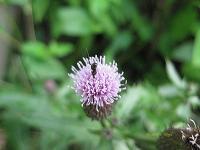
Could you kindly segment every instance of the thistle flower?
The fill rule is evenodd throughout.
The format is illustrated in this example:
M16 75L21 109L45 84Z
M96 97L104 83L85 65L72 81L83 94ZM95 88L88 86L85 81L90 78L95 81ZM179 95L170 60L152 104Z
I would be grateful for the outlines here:
M176 149L185 150L200 150L200 131L199 127L197 127L195 123L191 118L189 122L193 124L193 126L189 124L188 123L188 127L184 128L170 128L164 131L159 138L157 142L157 145L159 150L178 150Z
M74 87L75 92L81 96L81 102L83 107L86 114L93 119L95 119L99 120L104 118L111 114L112 108L112 106L117 100L120 96L119 93L124 89L125 89L124 85L122 82L126 79L123 77L123 73L118 73L118 69L117 64L114 60L112 63L106 64L105 59L105 55L104 57L100 56L101 57L94 56L96 57L83 58L84 64L80 60L77 64L78 68L77 70L73 65L72 68L73 73L69 74L69 75L73 80L74 84L73 89Z
M182 139L186 144L190 145L191 148L195 150L200 150L200 130L198 126L196 126L196 124L191 118L190 120L193 125L192 127L190 124L186 124L189 126L184 130L181 130L182 138Z

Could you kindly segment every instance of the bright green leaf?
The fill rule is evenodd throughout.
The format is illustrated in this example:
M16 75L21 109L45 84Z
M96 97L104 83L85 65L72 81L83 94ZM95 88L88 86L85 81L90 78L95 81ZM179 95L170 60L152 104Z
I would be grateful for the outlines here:
M55 59L53 59L53 58L42 61L38 61L38 60L31 57L23 57L23 61L24 61L26 66L27 66L28 73L32 79L39 80L53 79L57 79L60 80L65 78L66 74L65 75L65 70L61 63Z
M170 79L177 87L182 89L186 88L186 85L185 81L181 79L173 64L172 65L171 61L167 60L166 63L167 73Z
M23 6L28 4L29 0L4 0L9 4L11 4Z
M43 18L44 17L49 5L49 0L34 0L32 1L33 7L32 5L33 9L33 13L34 19L38 22L40 22Z
M47 46L40 42L36 41L31 41L29 42L23 43L21 49L24 54L29 56L34 57L38 59L44 59L49 57L49 54Z
M117 110L117 116L120 118L126 120L124 119L128 118L133 108L136 106L142 95L144 95L145 91L144 90L141 86L137 86L137 87L128 88L127 93L123 95L121 99L123 100L121 101L120 102L120 106Z
M192 61L193 65L198 66L196 67L200 67L200 28L196 34L194 45L193 52Z
M195 9L192 8L194 7L189 6L185 6L187 7L183 8L179 11L173 16L169 26L170 31L169 31L171 35L172 40L179 41L186 37L188 34L192 33L193 26L197 21L197 13Z
M63 34L74 36L82 36L84 35L93 34L95 31L94 25L92 20L84 9L78 8L71 8L73 7L67 8L67 7L65 8L61 8L56 12L56 16L52 21L52 26L53 34L56 36Z
M69 43L58 43L53 41L53 42L50 43L49 48L51 54L55 56L61 57L67 55L71 52L72 52L73 48L73 45Z
M185 43L181 45L174 49L176 50L173 51L173 55L172 53L174 59L175 59L182 62L187 62L191 61L192 55L193 43L189 42Z

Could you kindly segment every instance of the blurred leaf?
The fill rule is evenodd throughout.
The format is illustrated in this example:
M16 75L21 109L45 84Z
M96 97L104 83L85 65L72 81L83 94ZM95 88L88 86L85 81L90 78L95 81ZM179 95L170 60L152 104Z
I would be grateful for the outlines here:
M110 0L100 0L102 1L96 0L91 0L93 1L88 0L89 6L89 8L92 14L93 15L97 18L99 18L103 15L102 14L106 13L109 9L110 4Z
M174 53L172 54L174 59L182 62L187 62L191 61L192 55L193 43L189 42L187 43L185 43L175 48L176 49L172 52Z
M158 90L160 95L166 98L171 98L175 97L180 96L183 94L176 86L169 84L164 85L160 86Z
M133 39L132 35L127 31L123 31L125 32L118 32L120 33L116 36L111 44L109 49L112 51L116 51L115 52L121 49L125 49L128 48L128 45L129 47Z
M144 87L139 86L135 86L137 87L128 88L127 93L123 95L119 104L119 106L121 107L117 108L117 116L123 120L124 120L129 117L132 110L136 105L140 99L141 97L145 92L143 88Z
M193 47L193 35L199 28L200 23L197 4L187 1L163 0L159 1L103 0L63 0L59 1L47 0L40 1L36 0L31 1L23 0L6 0L6 7L14 7L8 4L19 5L13 9L16 13L13 18L8 17L8 25L12 27L12 32L0 30L3 39L10 41L10 46L14 45L17 38L21 46L20 53L15 53L8 56L8 62L6 66L5 81L0 81L0 124L5 130L8 149L42 149L46 150L79 149L83 150L98 149L140 149L155 150L155 140L158 134L169 125L185 120L193 115L198 117L199 111L199 90L200 72L199 31L197 32ZM102 127L99 121L92 121L85 115L80 103L80 99L71 88L73 80L68 79L66 68L70 68L71 63L79 59L83 55L87 55L87 48L91 55L105 55L110 60L120 55L119 64L124 70L130 85L134 82L138 84L130 86L116 105L110 121L106 121L106 126L112 129L112 139L106 139L102 132ZM24 17L31 14L32 10L34 30L39 41L28 41L20 37L25 37L29 28L30 18ZM162 58L170 57L177 62L178 72L170 60L166 61L167 74L163 68ZM46 87L49 80L55 80L56 86L53 92L47 91ZM179 70L184 79L186 76L187 82L180 77ZM172 83L168 83L167 73ZM4 18L4 14L0 14L0 19ZM31 89L29 89L29 80ZM101 138L102 142L98 143Z
M176 111L178 116L184 119L186 119L190 118L191 114L191 112L189 104L180 104L177 109Z
M164 56L168 56L170 54L172 47L172 46L174 43L173 42L170 34L169 31L165 31L167 32L162 32L159 38L158 46L159 50Z
M67 8L61 8L56 12L56 18L53 18L52 23L52 27L53 33L56 37L62 34L64 34L74 36L82 36L95 33L95 27L93 22L85 10L81 8L69 7L70 8L65 7Z
M188 98L188 102L192 105L192 107L196 108L200 106L200 100L198 96L192 96Z
M110 46L107 48L106 52L105 56L106 55L108 60L112 60L115 55L116 53L117 55L117 52L126 50L129 47L133 40L133 36L127 31L122 31L124 32L119 32L119 33L113 40Z
M198 66L194 65L191 63L187 63L183 65L183 71L185 76L189 79L196 80L196 81L200 81L200 70Z
M189 34L193 32L192 31L193 26L197 21L197 13L195 9L190 5L189 5L184 8L183 8L174 15L170 23L169 27L172 40L179 41L181 40Z
M124 142L126 141L121 140L117 140L113 142L114 148L114 150L129 150L129 149L126 143ZM136 150L138 150L137 147Z
M44 17L47 10L49 6L49 0L41 0L43 1L37 0L33 0L32 2L33 12L34 20L35 18L36 22L41 22L43 18Z
M98 31L100 31L104 32L110 36L115 36L113 35L117 34L117 26L116 26L114 21L112 19L108 14L102 14L100 18L99 19L98 26L99 24L98 28L99 26L98 30L99 29Z
M50 43L49 48L51 54L55 56L62 57L68 55L71 51L72 53L73 47L73 45L69 43L58 43L54 41Z
M148 19L141 15L141 14L135 5L131 4L133 5L129 4L131 5L126 7L131 7L129 6L133 7L131 9L131 14L130 12L131 16L129 17L132 17L132 25L133 29L137 32L142 40L145 41L149 40L152 37L153 33L153 28L150 22L147 20Z
M174 66L171 62L172 61L166 60L166 63L167 73L170 79L178 88L185 89L186 87L186 82L180 78L180 77Z
M147 18L144 17L138 8L136 2L134 1L126 1L124 4L124 2L120 5L122 5L121 9L123 10L122 13L124 13L124 18L125 18L131 22L131 29L132 29L138 34L142 41L148 41L151 37L153 34L153 28L152 26L147 19Z
M192 34L193 34L194 30L196 30L196 27L198 23L197 17L197 13L196 11L191 4L181 7L181 9L176 12L178 13L172 13L172 16L170 16L168 21L165 27L164 26L165 30L164 31L160 33L159 41L158 45L160 50L163 54L167 55L171 54L174 45L178 42L185 39L188 36Z
M80 120L76 118L70 113L66 111L62 111L59 115L54 109L55 105L53 105L48 101L47 97L28 94L22 91L12 90L8 91L4 90L0 93L0 108L6 107L4 114L2 119L15 122L14 126L18 123L25 125L25 127L31 127L35 129L38 133L42 130L41 134L52 133L56 133L56 138L55 140L59 138L63 139L70 138L64 143L72 141L69 139L72 138L77 141L89 145L97 144L98 140L97 136L90 133L88 129L95 129L99 128L97 122L91 123L91 121L87 119L82 119ZM52 137L46 138L46 141L52 139ZM24 134L29 133L23 131ZM16 129L13 130L16 131ZM87 138L84 137L87 136Z
M66 75L65 70L61 63L55 59L51 58L44 61L39 61L31 57L23 57L23 62L24 60L26 67L27 65L28 73L32 79L37 80L55 79L61 80L65 78Z
M22 5L20 6L27 5L29 2L29 0L5 0L7 3L17 5Z
M102 147L100 148L103 150L113 149L113 146L111 140L107 140L102 138L100 142L98 147Z
M93 1L88 1L89 5L89 10L90 8L91 13L97 21L99 29L99 31L105 32L106 33L111 36L115 35L117 32L117 27L113 19L112 18L110 13L113 13L110 11L110 7L114 5L111 2L111 0L100 0L102 1L96 0L91 0Z
M200 67L200 28L196 34L194 45L192 59L193 66L194 65L198 67Z
M29 56L37 58L42 60L48 58L49 56L48 50L47 46L40 42L37 41L33 42L35 41L31 41L29 42L23 43L21 49L23 53Z
M30 148L34 146L32 144L30 147L30 142L29 144L31 138L30 137L28 133L28 130L27 125L26 127L23 123L17 122L19 121L9 119L5 119L4 122L5 127L6 131L6 142L7 146L6 147L7 149L24 150L30 149Z
M10 90L1 90L0 97L0 106L3 107L1 106L6 107L13 107L20 106L19 108L21 107L22 109L23 105L16 105L19 104L24 101L30 99L30 98L31 97L26 94L22 93L19 91L13 91L9 89Z

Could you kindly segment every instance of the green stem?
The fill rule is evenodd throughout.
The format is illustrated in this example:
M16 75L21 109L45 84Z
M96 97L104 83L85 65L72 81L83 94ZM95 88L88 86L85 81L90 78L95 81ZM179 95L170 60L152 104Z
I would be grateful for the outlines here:
M158 136L156 135L157 136L153 135L149 135L145 134L140 135L136 135L128 133L122 133L124 136L125 137L133 139L139 141L144 141L150 143L155 143L156 141Z
M105 120L101 120L100 122L102 127L105 128L106 128L106 125L104 121Z

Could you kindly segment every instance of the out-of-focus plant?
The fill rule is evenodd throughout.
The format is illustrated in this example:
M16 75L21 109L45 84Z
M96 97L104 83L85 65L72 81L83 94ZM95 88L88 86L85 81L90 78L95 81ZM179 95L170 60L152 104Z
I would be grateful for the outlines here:
M179 128L188 118L192 118L199 124L200 105L199 94L200 61L199 6L199 1L177 1L173 0L157 1L105 0L62 0L58 1L48 0L5 0L0 3L2 7L11 7L17 11L16 18L8 17L9 24L13 26L13 32L7 32L6 27L0 23L0 39L11 41L12 50L9 55L4 79L0 83L0 132L0 143L8 149L54 149L58 150L67 149L99 149L103 150L114 149L143 149L152 150L156 149L156 143L159 136L165 129L172 126ZM86 117L80 105L79 100L71 88L73 84L67 74L71 72L71 66L84 56L88 57L95 55L106 55L109 61L116 60L120 71L123 70L128 83L127 91L123 92L120 100L113 109L113 113L100 125L98 121L92 121Z

